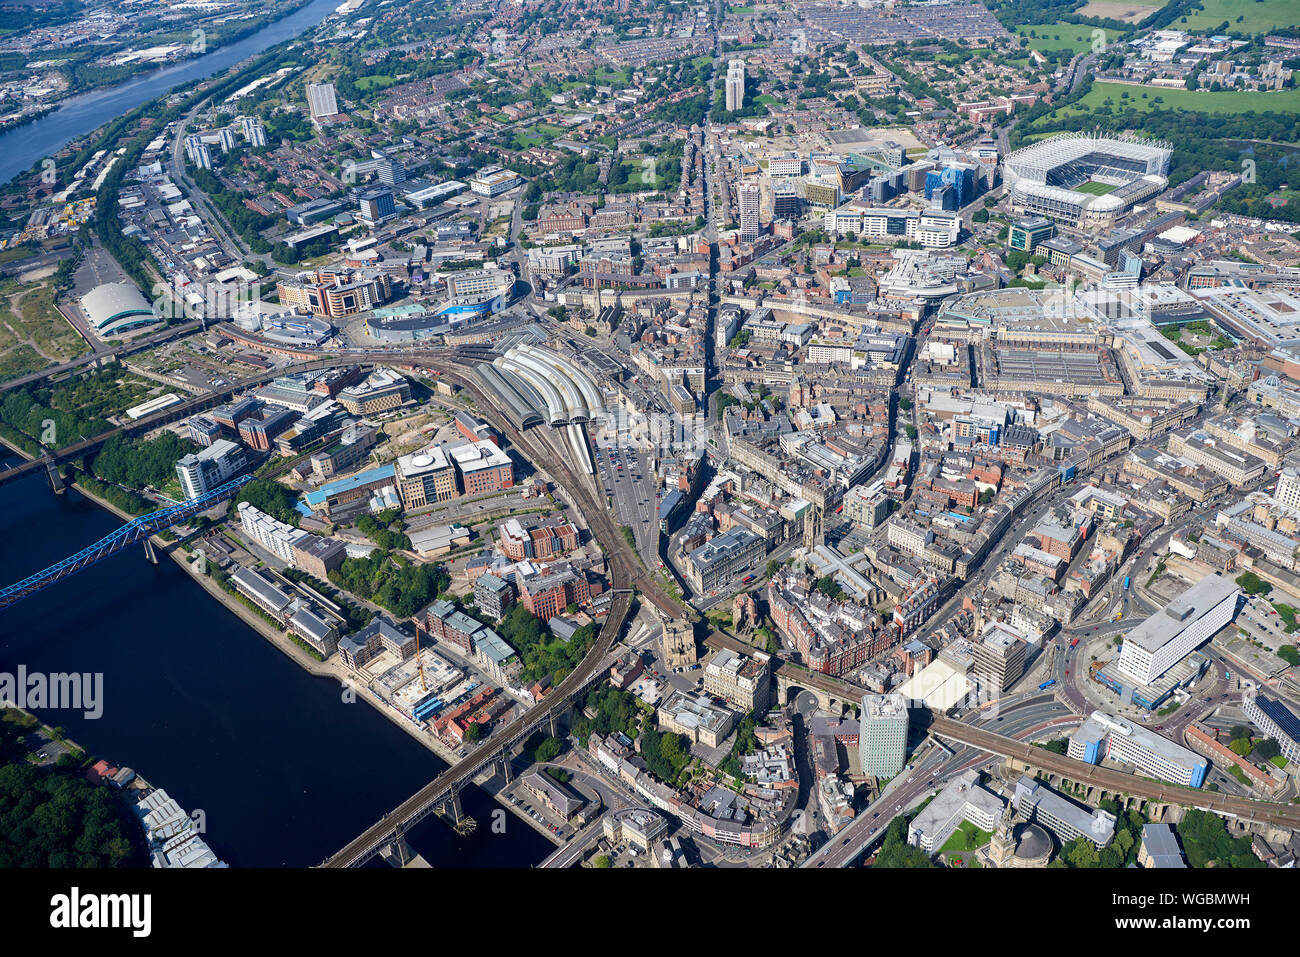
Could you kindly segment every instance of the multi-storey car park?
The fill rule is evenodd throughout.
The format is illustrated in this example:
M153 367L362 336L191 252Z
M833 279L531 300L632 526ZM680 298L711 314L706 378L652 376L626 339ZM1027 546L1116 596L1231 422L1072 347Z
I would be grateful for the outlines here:
M1165 190L1172 155L1172 144L1127 134L1069 132L1039 140L1008 155L1004 172L1015 208L1079 228L1107 229L1135 204Z

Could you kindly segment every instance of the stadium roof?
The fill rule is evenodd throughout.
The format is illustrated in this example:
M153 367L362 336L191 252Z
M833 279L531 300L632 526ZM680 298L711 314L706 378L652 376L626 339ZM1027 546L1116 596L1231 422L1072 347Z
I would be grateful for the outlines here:
M161 321L149 303L134 284L126 282L99 285L83 296L79 302L82 310L95 330L105 334L118 332L131 327Z

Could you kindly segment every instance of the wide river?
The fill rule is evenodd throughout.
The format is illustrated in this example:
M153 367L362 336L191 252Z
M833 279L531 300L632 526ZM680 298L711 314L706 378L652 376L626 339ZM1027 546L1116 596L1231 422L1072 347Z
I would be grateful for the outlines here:
M338 682L309 675L204 591L170 557L148 564L140 545L102 562L0 612L0 671L102 673L102 717L91 719L74 710L36 712L96 755L133 768L188 809L205 811L210 845L233 866L307 866L319 863L443 770L446 764L364 701L344 703ZM118 526L119 520L73 490L56 497L40 475L0 488L0 581L10 584L80 550ZM550 853L552 845L528 825L507 813L505 835L493 834L490 815L501 806L481 790L472 787L463 794L464 809L480 823L476 833L463 839L436 817L411 830L409 842L435 866L533 866Z
M71 711L37 712L99 757L133 767L155 786L164 787L184 808L205 812L209 844L233 866L307 866L317 864L445 768L445 764L365 702L344 703L338 683L307 674L211 597L169 558L153 566L132 548L0 613L0 671L99 673L103 676L103 715L95 720ZM55 113L0 136L0 181L7 182L68 142L180 85L212 75L312 27L337 7L339 0L318 0L248 37L199 58L65 101ZM39 476L0 489L0 579L7 585L68 556L110 532L120 521L73 490L56 497ZM432 817L408 833L409 843L435 866L532 866L548 855L553 846L530 827L508 814L504 834L493 834L489 816L501 806L476 787L463 794L464 809L482 825L467 839ZM0 463L11 456L0 446Z
M0 183L7 183L42 159L51 156L69 142L180 86L212 76L283 41L290 40L321 21L338 7L340 0L314 0L308 5L232 44L218 47L204 55L140 75L121 84L68 98L57 109L38 120L0 135Z

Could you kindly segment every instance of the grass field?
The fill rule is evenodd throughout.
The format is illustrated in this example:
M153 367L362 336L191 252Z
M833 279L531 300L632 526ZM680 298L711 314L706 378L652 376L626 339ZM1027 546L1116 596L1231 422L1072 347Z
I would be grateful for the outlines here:
M1118 188L1117 186L1094 181L1088 181L1074 188L1078 192L1099 196L1108 194Z
M982 831L975 825L968 821L964 821L941 848L941 852L964 852L973 851L989 843L992 837L991 833Z
M548 145L563 133L563 128L549 124L539 123L523 129L514 130L511 139L511 145L514 150L525 150L534 147L544 147Z
M1205 31L1216 30L1226 19L1230 31L1250 33L1265 32L1280 26L1300 24L1300 0L1200 0L1203 8L1175 21L1169 28Z
M0 380L14 377L74 358L86 351L85 343L54 308L52 290L47 282L27 286L14 280L4 280L0 285Z
M1290 113L1300 110L1300 89L1288 89L1280 91L1190 91L1183 89L1164 89L1103 82L1095 84L1084 98L1066 109L1063 115L1084 115L1093 113L1109 99L1114 110L1123 111L1130 108L1144 112L1173 109L1210 114L1236 114L1250 111Z
M1088 4L1074 12L1081 16L1118 20L1130 23L1137 23L1165 4L1165 0L1092 0Z
M1094 28L1062 22L1051 24L1035 24L1016 26L1016 32L1021 36L1029 38L1029 49L1042 52L1069 49L1076 53L1083 52L1091 48ZM1120 36L1119 31L1106 29L1105 31L1107 43Z
M394 76L382 75L372 75L359 77L354 81L355 85L359 90L368 91L374 89L381 90L393 85L397 82Z

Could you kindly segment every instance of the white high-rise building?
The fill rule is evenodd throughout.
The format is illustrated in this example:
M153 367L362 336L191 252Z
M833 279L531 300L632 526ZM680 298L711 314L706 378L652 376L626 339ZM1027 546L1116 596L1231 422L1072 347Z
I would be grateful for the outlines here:
M744 105L745 87L745 65L744 60L734 59L729 62L728 70L725 81L725 103L727 111L736 111L742 109Z
M761 192L758 184L751 182L743 182L737 188L739 215L740 237L742 241L752 242L760 236L760 214Z
M219 131L220 144L224 152L232 152L236 147L236 139L234 130L226 126Z
M338 111L335 89L333 83L308 84L306 88L308 104L312 119L336 115Z
M1148 685L1157 679L1233 619L1241 590L1233 581L1217 573L1205 576L1162 609L1154 613L1124 637L1118 661L1119 670L1139 684Z
M907 699L896 693L887 695L866 695L862 698L860 719L859 752L862 774L882 778L892 778L903 769L906 757L909 722Z
M1278 479L1274 497L1278 504L1296 511L1300 511L1300 473L1294 468L1288 466L1281 470Z
M242 131L249 145L254 148L259 148L267 145L267 139L265 127L260 119L256 117L243 117L241 121Z
M184 496L188 499L197 498L246 470L247 462L243 447L227 439L219 439L197 453L188 454L177 461L176 470Z

